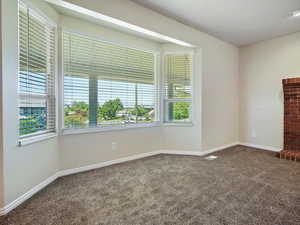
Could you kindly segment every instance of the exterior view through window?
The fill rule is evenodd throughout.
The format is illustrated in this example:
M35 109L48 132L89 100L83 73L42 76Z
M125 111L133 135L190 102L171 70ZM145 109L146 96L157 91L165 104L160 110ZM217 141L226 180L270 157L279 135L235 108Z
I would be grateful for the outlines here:
M65 31L64 30L63 36L64 82L64 128L77 128L98 127L127 124L150 123L156 121L155 108L156 110L155 75L155 54L112 44L88 37Z
M192 54L167 54L164 58L164 78L165 98L164 102L165 106L165 122L177 122L181 123L186 122L191 122L192 90L191 78L192 78Z
M55 131L55 71L55 26L33 10L21 2L19 2L19 79L18 83L19 89L19 133L21 137L26 137Z

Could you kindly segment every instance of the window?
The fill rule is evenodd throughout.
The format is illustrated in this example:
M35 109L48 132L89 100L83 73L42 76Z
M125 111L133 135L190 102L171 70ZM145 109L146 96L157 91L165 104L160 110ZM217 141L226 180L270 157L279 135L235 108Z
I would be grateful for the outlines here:
M191 122L192 95L192 86L191 82L192 74L192 54L166 54L164 58L164 87L165 91L164 102L165 116L164 121L174 123L182 123Z
M63 38L64 81L64 128L69 129L74 128L107 127L115 125L142 124L148 124L156 121L156 109L157 109L155 77L155 54L120 46L66 31L63 31Z
M34 136L55 131L56 120L55 115L55 41L55 26L33 10L21 2L19 2L19 79L18 83L19 89L19 133L21 138Z

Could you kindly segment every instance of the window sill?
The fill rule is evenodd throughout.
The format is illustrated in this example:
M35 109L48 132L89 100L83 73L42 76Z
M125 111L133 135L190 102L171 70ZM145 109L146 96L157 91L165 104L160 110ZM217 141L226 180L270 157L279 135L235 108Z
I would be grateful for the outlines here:
M171 126L180 127L191 127L195 125L191 122L166 122L162 124L164 125L162 126L168 126L173 127Z
M19 140L18 145L20 147L21 147L32 144L38 142L39 142L57 137L57 133L46 133L48 134L37 135L39 136L30 137L22 139Z
M121 125L117 125L104 127L86 128L82 128L72 129L70 128L66 129L62 129L62 135L82 134L87 133L96 133L103 132L120 131L133 129L144 128L158 127L161 124L158 122L153 122L155 123L143 124Z

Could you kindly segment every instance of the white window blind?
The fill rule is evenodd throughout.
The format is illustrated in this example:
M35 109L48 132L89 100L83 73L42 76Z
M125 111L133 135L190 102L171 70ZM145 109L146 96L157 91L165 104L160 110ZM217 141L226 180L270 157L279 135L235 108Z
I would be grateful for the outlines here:
M35 11L20 1L19 4L19 79L18 83L19 89L19 123L20 121L19 132L21 138L42 134L55 131L56 118L55 117L55 84L55 26Z
M64 31L63 36L64 82L64 128L82 128L102 126L111 126L115 124L125 124L150 123L156 120L155 113L156 101L155 72L155 54L120 46L70 32Z
M165 95L164 99L165 109L165 122L191 122L192 90L192 85L191 81L192 75L192 55L187 53L188 54L166 54L164 58L164 81Z

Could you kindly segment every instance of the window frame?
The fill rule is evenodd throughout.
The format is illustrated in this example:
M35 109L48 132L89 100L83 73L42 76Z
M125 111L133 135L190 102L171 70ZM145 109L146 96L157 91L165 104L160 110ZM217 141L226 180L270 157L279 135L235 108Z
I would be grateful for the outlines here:
M162 72L162 95L161 100L163 112L162 115L162 124L165 126L194 126L193 120L194 116L194 77L195 65L194 61L195 57L195 51L196 50L192 49L191 50L171 51L164 51L162 57L162 66L161 64ZM189 54L191 57L191 88L191 95L190 99L178 98L168 98L167 95L164 85L166 80L165 71L165 56L168 55L175 55L178 54ZM168 112L167 107L168 103L175 103L177 102L186 102L190 103L189 117L189 121L185 122L175 121L171 121L167 120L168 116Z
M18 43L17 47L18 53L17 66L18 64L17 89L18 98L17 113L18 117L17 118L18 130L17 128L18 144L16 144L20 147L37 142L56 137L58 136L58 97L59 99L58 92L58 26L56 22L52 19L47 16L44 12L30 2L26 0L18 0L18 12L17 16L18 20ZM20 91L19 83L20 63L20 46L19 42L20 38L20 27L19 20L20 16L19 12L21 3L27 8L35 13L47 23L47 25L52 26L54 33L54 47L53 51L54 51L53 63L54 93L54 100L55 114L54 127L53 131L41 130L43 131L38 131L32 134L21 135L19 131L20 125L19 117L20 113L20 107L19 109L20 101L20 96L25 95L25 93ZM36 96L37 98L44 99L48 101L49 97L49 93L45 94L31 94ZM48 112L48 106L47 109Z
M86 33L79 32L73 29L70 29L66 27L62 27L59 34L60 38L60 51L61 57L60 61L61 65L61 75L59 79L59 87L60 109L60 113L59 113L61 117L60 122L60 130L62 135L78 134L85 133L105 132L143 128L155 127L160 126L162 121L160 116L162 112L160 95L161 91L161 70L160 72L161 64L161 51L155 50L150 50L146 48L140 47L109 40L99 36ZM72 33L107 43L118 46L132 49L149 53L153 54L154 58L154 94L155 104L154 108L155 112L155 120L150 123L140 123L132 124L128 123L122 124L115 124L104 126L91 127L81 128L65 128L64 104L65 100L64 95L64 75L65 77L64 60L63 35L64 32L68 32Z

